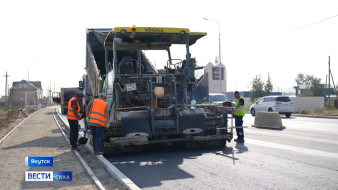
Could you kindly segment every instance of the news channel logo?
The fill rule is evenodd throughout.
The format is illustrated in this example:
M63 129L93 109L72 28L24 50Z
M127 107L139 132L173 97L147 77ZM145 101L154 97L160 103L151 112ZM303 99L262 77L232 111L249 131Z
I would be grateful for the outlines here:
M25 174L25 181L72 181L72 172L70 171L26 171ZM25 165L29 167L53 167L53 157L25 157Z
M72 181L72 172L70 171L26 171L25 174L25 181Z
M25 157L25 165L29 167L53 167L53 157Z

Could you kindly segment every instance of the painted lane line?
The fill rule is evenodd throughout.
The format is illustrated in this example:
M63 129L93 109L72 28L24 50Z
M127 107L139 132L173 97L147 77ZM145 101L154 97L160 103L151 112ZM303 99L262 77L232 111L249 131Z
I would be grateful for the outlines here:
M288 150L300 153L304 153L305 154L318 156L329 157L333 158L338 159L338 154L336 153L322 151L309 149L301 148L290 146L273 143L268 142L264 141L249 139L245 139L245 142L251 144L273 148Z
M295 135L284 134L278 133L272 133L260 131L248 130L246 132L250 134L268 135L269 136L282 137L294 139L308 141L324 143L330 144L334 144L338 145L338 141L325 139L325 140L317 138L310 137L306 137Z

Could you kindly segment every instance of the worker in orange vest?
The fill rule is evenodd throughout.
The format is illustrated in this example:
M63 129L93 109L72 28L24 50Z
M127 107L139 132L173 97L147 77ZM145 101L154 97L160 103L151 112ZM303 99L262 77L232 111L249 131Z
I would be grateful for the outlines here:
M86 116L89 116L88 121L92 136L93 136L93 144L94 154L96 155L103 154L100 151L102 134L104 130L105 127L107 127L107 123L109 119L109 115L108 104L105 100L106 99L106 95L104 93L100 93L102 94L99 94L99 99L95 99L88 104L86 108Z
M81 118L80 110L79 101L81 101L83 97L83 93L77 93L76 96L71 98L68 103L68 107L67 118L69 123L70 129L70 143L72 150L81 150L77 148L77 143L79 131L79 124L78 122Z

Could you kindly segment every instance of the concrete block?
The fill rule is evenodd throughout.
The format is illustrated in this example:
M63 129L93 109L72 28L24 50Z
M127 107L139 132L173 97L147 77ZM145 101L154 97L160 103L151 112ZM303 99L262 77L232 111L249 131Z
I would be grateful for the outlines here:
M255 118L254 124L253 127L262 128L280 129L284 129L285 127L283 126L281 118L279 114L275 112L257 112Z

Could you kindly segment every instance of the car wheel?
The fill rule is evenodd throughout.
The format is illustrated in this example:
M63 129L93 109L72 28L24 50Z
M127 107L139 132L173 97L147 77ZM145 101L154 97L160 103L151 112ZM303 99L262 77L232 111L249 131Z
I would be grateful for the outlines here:
M268 112L272 112L274 111L270 108L269 107Z
M291 113L287 113L285 114L288 119L291 115Z
M250 112L252 116L255 116L255 109L252 108Z

